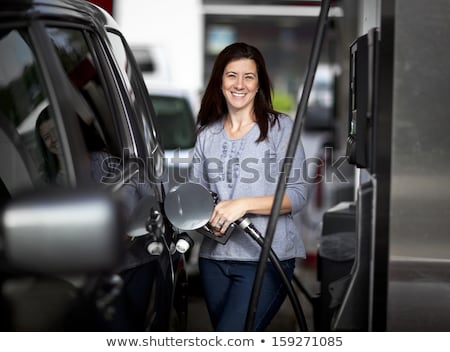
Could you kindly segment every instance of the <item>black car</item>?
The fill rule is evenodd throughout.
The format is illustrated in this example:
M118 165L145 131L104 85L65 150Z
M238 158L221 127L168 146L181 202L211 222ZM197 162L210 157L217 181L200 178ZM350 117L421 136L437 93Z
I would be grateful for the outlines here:
M124 38L114 20L104 11L88 2L71 0L1 0L0 5L0 168L0 330L96 330L155 330L164 331L183 329L186 321L187 307L186 291L187 277L184 267L184 255L175 249L178 237L163 213L164 194L166 185L163 155L153 121L154 111L139 69ZM129 299L137 301L131 306L124 306Z

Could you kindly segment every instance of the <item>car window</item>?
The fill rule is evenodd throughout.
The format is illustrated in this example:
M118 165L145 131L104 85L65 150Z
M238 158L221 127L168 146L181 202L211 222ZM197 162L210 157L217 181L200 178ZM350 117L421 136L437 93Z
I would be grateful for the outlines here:
M151 97L156 114L156 118L158 129L160 133L162 145L164 149L186 149L194 147L196 137L194 119L194 117L189 104L185 97L167 96L151 94Z
M31 41L26 30L18 28L3 28L0 32L0 50L2 57L0 64L0 117L1 159L3 164L8 166L1 168L0 176L5 186L10 192L14 192L22 188L51 183L66 184L67 180L65 170L64 160L58 157L57 152L60 147L60 138L51 112L46 116L42 116L42 111L48 105L48 100L42 79L42 76L31 46Z
M112 46L123 81L127 88L127 93L136 117L138 133L142 134L145 144L146 154L147 158L146 163L150 173L150 179L154 182L160 182L164 172L164 156L159 141L155 126L151 116L152 108L148 101L148 94L144 85L141 72L138 67L130 51L121 35L117 32L109 31L108 36Z
M118 192L118 197L122 202L126 216L130 216L138 202L142 197L156 194L139 163L135 163L136 159L130 158L114 129L112 108L108 103L108 97L109 91L103 87L102 74L96 59L96 53L89 44L89 40L93 41L96 37L91 37L89 32L76 29L49 27L47 29L61 62L74 89L74 94L79 93L76 99L78 124L80 128L82 138L79 142L84 144L86 167L92 181L102 187L108 188L114 192Z
M96 60L95 53L88 44L89 33L80 29L53 27L46 27L47 32L50 37L73 90L74 104L76 111L77 124L80 129L82 139L77 141L83 146L82 150L86 153L85 160L89 160L84 165L88 170L91 180L97 183L117 182L117 179L112 177L113 172L119 173L121 161L128 157L124 150L120 136L115 127L112 108L108 101L108 90L103 87L103 79Z

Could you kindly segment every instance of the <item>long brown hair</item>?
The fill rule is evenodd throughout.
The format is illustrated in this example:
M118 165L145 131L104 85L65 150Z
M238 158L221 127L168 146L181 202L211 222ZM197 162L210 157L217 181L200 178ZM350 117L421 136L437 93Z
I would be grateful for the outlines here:
M229 62L244 58L253 60L256 64L259 84L259 89L255 97L254 104L254 112L257 123L260 129L260 135L256 142L260 142L267 138L269 126L273 126L278 119L279 113L273 109L271 93L272 93L272 85L266 68L265 61L260 51L256 48L248 44L241 42L237 42L225 47L219 54L216 59L204 94L202 99L197 121L200 131L209 125L223 118L228 112L227 104L221 89L223 73Z

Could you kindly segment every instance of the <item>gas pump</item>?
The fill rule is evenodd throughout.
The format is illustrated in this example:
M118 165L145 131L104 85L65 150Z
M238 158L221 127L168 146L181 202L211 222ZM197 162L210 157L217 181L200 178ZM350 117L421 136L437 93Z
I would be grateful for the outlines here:
M375 105L374 105L376 89L375 82L376 84L377 67L376 63L377 53L378 32L374 27L366 34L359 37L351 44L350 49L349 106L347 147L346 154L348 162L359 168L367 168L370 173L374 170L373 145L375 133L375 126L373 122Z
M316 305L318 319L315 330L326 331L332 330L345 331L370 331L370 299L371 271L370 266L372 246L372 228L374 193L376 186L374 149L375 135L376 131L374 121L376 115L377 69L378 43L379 37L377 28L373 28L367 33L357 38L350 46L349 106L348 123L348 134L346 149L347 162L356 166L355 189L355 201L338 204L324 214L323 221L322 241L318 253L318 279L321 285L321 294ZM364 177L358 172L364 168Z

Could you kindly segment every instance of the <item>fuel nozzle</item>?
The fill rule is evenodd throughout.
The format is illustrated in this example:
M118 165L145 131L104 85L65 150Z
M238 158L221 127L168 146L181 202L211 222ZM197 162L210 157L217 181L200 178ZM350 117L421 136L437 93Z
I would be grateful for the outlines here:
M235 221L236 224L248 234L256 240L258 241L262 240L262 236L260 232L258 231L254 225L249 219L245 217L242 217Z

